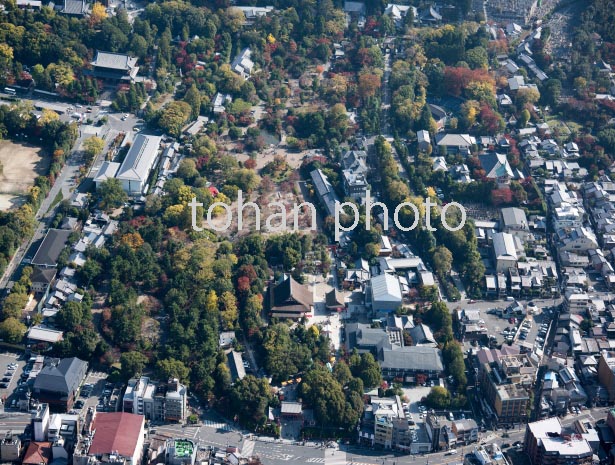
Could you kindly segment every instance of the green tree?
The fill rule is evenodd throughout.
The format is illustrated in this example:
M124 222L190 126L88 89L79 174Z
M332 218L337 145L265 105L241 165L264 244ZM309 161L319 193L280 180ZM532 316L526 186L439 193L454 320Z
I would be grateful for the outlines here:
M444 246L440 245L434 251L432 259L435 271L441 279L445 274L450 273L453 261L453 257L451 252Z
M268 406L272 399L272 393L269 384L265 378L257 378L251 375L247 375L241 380L235 383L231 389L230 394L230 398L231 410L238 415L240 422L250 426L261 425L265 423L268 417Z
M3 339L8 342L13 343L17 343L21 341L27 329L26 326L17 319L13 317L10 317L0 323L0 334Z
M302 397L307 403L313 407L316 419L319 424L330 426L340 426L350 429L354 427L358 421L362 412L362 405L356 405L350 402L351 398L347 398L342 387L329 370L321 366L318 366L308 372L302 379L300 387Z
M110 210L120 206L127 201L128 197L122 186L121 181L116 178L109 178L101 183L98 188L97 191L100 197L100 207L106 210Z
M17 319L21 318L24 309L27 302L28 298L27 294L18 292L11 292L4 301L2 309L2 314L3 318L13 318Z
M105 146L104 140L96 136L92 136L84 141L84 147L86 155L91 159L92 159L98 155L102 152Z
M127 380L134 377L142 374L145 367L148 361L147 357L140 353L139 352L131 351L122 354L120 358L121 368L121 376L123 380Z
M351 358L350 363L350 368L353 375L362 380L365 387L369 389L380 385L382 379L380 366L371 353L364 353L359 357Z
M179 137L183 128L190 119L192 114L192 107L187 103L183 101L174 101L165 106L161 112L158 121L158 125L164 130L174 137Z
M60 310L56 316L56 320L59 327L66 331L74 331L82 322L84 318L84 311L80 302L67 302Z
M187 383L189 379L190 371L188 367L181 361L173 358L169 358L158 361L156 367L160 375L161 379L166 380L176 378L185 383Z
M190 105L191 109L191 118L195 119L199 116L201 107L201 97L199 92L195 84L193 83L186 93L184 97L184 102Z
M443 387L437 386L432 388L430 392L426 398L426 403L430 406L434 408L441 409L445 409L449 407L451 400L451 396L448 390Z

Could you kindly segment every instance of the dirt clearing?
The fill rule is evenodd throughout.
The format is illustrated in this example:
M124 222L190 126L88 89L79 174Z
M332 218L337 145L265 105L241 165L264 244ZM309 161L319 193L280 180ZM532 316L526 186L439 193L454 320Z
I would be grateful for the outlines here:
M12 208L19 205L19 196L25 193L29 187L33 185L35 178L39 175L43 175L47 173L50 161L50 157L44 155L42 149L38 147L22 144L18 144L11 141L0 141L0 162L2 169L0 176L0 210Z

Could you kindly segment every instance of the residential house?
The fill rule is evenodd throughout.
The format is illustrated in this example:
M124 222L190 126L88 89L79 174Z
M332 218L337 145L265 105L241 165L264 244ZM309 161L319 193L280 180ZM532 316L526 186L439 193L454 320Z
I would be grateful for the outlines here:
M418 130L417 133L418 149L421 151L428 151L428 150L431 146L431 141L430 136L428 131L424 130Z
M510 268L516 268L518 258L515 244L514 235L507 233L495 233L492 238L493 242L493 256L495 267L497 273L507 273Z
M441 153L450 154L455 154L459 153L465 155L470 155L471 147L476 144L476 140L467 134L438 134L436 138L436 143L439 148Z
M245 79L249 78L254 68L254 63L251 59L251 52L250 48L245 48L234 59L231 64L231 70L235 72Z
M501 230L506 233L512 234L513 236L517 237L522 241L527 241L532 235L529 230L529 226L525 211L519 208L511 207L509 208L501 208Z
M220 114L226 112L226 105L232 102L232 98L230 94L223 94L219 92L214 96L212 105L214 114Z
M345 153L342 158L342 162L343 168L342 173L345 193L362 204L365 202L366 193L369 188L367 181L368 168L366 163L367 155L365 151L357 151L353 150Z

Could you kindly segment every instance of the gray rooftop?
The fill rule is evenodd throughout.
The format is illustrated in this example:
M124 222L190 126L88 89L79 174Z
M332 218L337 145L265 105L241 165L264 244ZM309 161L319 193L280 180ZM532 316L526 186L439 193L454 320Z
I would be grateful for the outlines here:
M33 265L37 265L43 267L55 267L60 254L66 244L71 233L71 230L53 229L49 229L31 262Z
M522 226L527 228L528 224L527 218L524 210L519 208L511 207L509 208L502 208L501 212L503 221L505 226Z
M440 350L436 348L420 346L413 346L409 347L404 347L397 349L382 349L382 360L380 364L383 369L397 370L430 371L443 371L444 369Z
M161 140L160 136L146 136L138 133L125 159L121 165L116 175L117 179L126 180L146 181L151 167L157 155Z
M134 58L124 54L97 51L95 58L91 64L96 67L118 70L131 71L136 65L138 58Z
M43 391L52 392L67 395L76 391L87 371L87 362L74 357L63 359L56 365L48 365L43 368L35 379L34 388L34 392Z

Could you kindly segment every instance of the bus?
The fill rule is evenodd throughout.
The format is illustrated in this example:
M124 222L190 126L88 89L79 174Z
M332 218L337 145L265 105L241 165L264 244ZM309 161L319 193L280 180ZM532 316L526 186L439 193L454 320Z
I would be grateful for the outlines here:
M12 88L8 87L5 87L4 90L4 92L10 95L16 95L16 90Z

